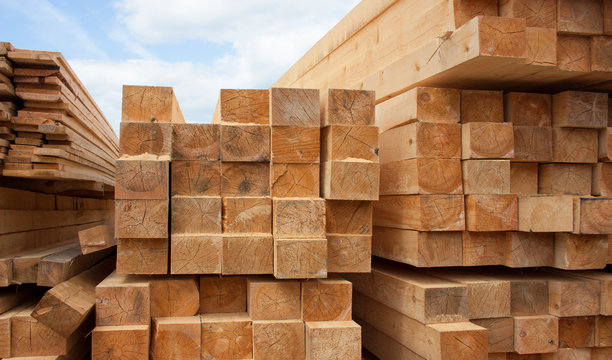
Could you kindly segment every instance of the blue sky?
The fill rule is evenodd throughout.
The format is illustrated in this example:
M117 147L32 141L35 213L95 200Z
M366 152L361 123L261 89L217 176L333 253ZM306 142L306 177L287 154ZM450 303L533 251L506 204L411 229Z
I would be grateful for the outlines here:
M103 111L117 133L121 114L121 84L173 86L187 122L210 122L220 88L268 88L317 41L357 4L359 0L311 0L307 2L280 0L120 0L113 1L74 0L0 0L0 41L8 41L18 48L62 52Z

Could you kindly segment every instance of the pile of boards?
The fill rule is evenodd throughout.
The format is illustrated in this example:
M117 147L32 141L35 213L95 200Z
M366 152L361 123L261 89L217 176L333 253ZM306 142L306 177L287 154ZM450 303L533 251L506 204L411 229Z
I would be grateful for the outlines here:
M118 151L118 139L79 80L60 54L16 49L7 43L0 43L0 151L3 169L0 181L0 358L47 356L64 359L82 359L90 350L90 333L94 325L95 286L115 269L114 211L113 193L115 161Z
M363 345L381 359L606 359L611 357L609 273L594 271L612 263L609 244L612 231L611 105L608 92L612 92L611 44L612 40L611 2L604 0L543 0L363 1L273 85L326 89L335 87L374 90L376 94L376 120L380 133L380 201L374 203L372 254L383 259L374 259L371 274L352 274L345 277L354 283L354 317L363 329Z
M318 90L279 88L267 90L222 90L212 124L186 124L172 88L160 87L124 86L119 160L117 165L115 234L118 240L116 272L97 287L96 327L92 334L93 359L110 359L129 349L134 358L168 359L229 358L276 359L324 358L361 359L361 328L352 321L352 286L348 281L328 275L340 272L366 273L371 270L372 202L379 197L378 129L374 124L374 93L360 90L330 90L321 101Z
M3 176L25 178L31 180L51 180L63 182L66 188L75 190L110 191L114 185L115 161L118 155L118 139L105 117L67 62L60 53L14 49L8 43L4 48L0 47L0 57L3 65L0 78L4 91L0 92L0 116L3 123L0 131L1 147L7 149L3 159Z

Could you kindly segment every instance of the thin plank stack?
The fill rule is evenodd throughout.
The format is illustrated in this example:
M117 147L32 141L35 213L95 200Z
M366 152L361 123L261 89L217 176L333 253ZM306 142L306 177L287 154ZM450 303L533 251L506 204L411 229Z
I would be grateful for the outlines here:
M361 354L361 328L351 320L352 287L349 281L327 275L334 272L370 272L372 219L370 201L378 198L378 130L374 125L374 95L370 92L337 90L335 114L328 115L332 125L321 129L321 109L318 90L275 88L268 90L222 90L212 124L185 124L171 88L125 86L120 140L121 156L117 166L115 235L118 239L117 271L97 287L96 327L92 335L94 359L108 359L128 351L136 358L168 359L215 358L292 359L319 358L359 359ZM361 170L361 177L353 180L344 165Z
M373 261L372 274L346 275L354 284L354 312L364 331L363 345L382 359L512 359L532 357L542 359L610 359L612 346L606 341L608 274L595 271L611 263L609 242L612 231L612 200L609 189L610 101L612 70L609 53L612 32L608 1L551 0L534 2L520 0L444 1L363 1L273 85L296 86L320 89L341 88L376 90L376 122L380 131L380 201L374 203L373 254L390 260ZM468 268L503 264L507 268ZM547 267L536 271L530 267Z
M11 120L17 114L17 110L20 106L19 100L15 94L13 79L14 74L13 63L8 59L7 55L9 51L14 51L14 47L10 43L4 42L0 42L0 169L4 169L4 161L8 154L10 143L15 140L15 134Z
M8 154L4 160L3 176L25 178L29 180L51 180L63 182L74 190L85 190L111 191L114 185L115 163L118 153L118 140L109 123L67 62L60 53L15 49L11 49L5 55L12 65L11 83L14 89L15 99L23 101L23 107L12 110L10 142Z

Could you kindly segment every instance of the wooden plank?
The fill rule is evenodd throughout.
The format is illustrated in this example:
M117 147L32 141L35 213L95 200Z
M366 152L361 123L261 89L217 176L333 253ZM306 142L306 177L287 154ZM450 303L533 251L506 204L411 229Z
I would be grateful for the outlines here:
M16 315L20 313L24 310L33 308L35 301L31 300L29 301L25 301L21 304L5 311L0 315L0 355L4 358L9 358L11 355L11 345L12 341L11 336L11 318Z
M219 233L218 235L172 235L170 242L170 274L220 274L222 269L222 259L223 241L222 237Z
M167 200L117 200L115 210L115 237L120 238L168 238L168 209L169 205ZM173 211L177 207L173 206Z
M236 359L253 357L253 325L251 320L246 313L235 313L231 314L205 314L201 316L201 358L232 358Z
M467 285L449 280L442 279L403 265L399 265L388 262L380 262L374 261L371 274L344 274L345 278L353 283L354 297L357 291L403 314L424 324L439 323L447 323L465 321L468 315L468 308Z
M510 193L521 195L530 195L538 193L538 163L526 163L510 162Z
M250 163L246 162L242 163L239 162L235 163L222 162L221 167L221 196L270 196L270 163Z
M106 210L0 210L0 217L4 220L0 227L0 234L8 234L29 231L62 227L85 224L89 224L104 220L110 213Z
M399 359L414 360L423 360L424 358L418 355L394 339L380 331L361 319L355 317L355 321L361 325L362 329L362 341L364 350L362 355L364 359L374 360L378 359L383 360ZM369 356L368 352L370 352L375 355Z
M579 195L590 195L591 191L592 177L592 166L585 164L541 164L539 167L538 194L556 194Z
M596 331L595 317L567 317L565 318L559 318L559 346L563 348L580 348L595 347L595 329Z
M215 313L233 313L246 312L247 296L247 278L238 276L200 276L200 314Z
M109 274L111 273L114 267L114 258L110 258L84 272L55 286L44 294L42 298L31 312L31 316L41 324L46 326L62 337L69 338L76 332L78 328L87 322L89 318L93 318L94 306L96 302L95 291L96 286Z
M320 103L321 113L321 126L336 125L375 125L375 94L373 91L340 89L329 89L321 93L321 99Z
M478 90L461 90L461 111L460 118L462 123L477 122L504 122L504 99L502 91Z
M313 198L287 199L275 198L273 201L273 233L275 237L289 238L293 237L304 238L312 237L319 238L324 237L325 233L325 202L323 199Z
M607 220L608 216L607 216L612 210L612 199L608 198L574 198L574 227L573 232L579 234L612 234L612 224Z
M506 234L502 232L476 232L468 231L463 233L462 241L463 245L463 259L462 266L476 266L499 265L504 264L506 253Z
M272 203L270 197L237 198L239 197L225 197L222 199L223 207L223 213L222 220L224 233L272 233Z
M117 246L117 273L122 274L168 274L168 253L169 249L168 238L119 238Z
M316 278L323 278L327 277L327 238L315 239L304 238L294 239L284 239L275 236L274 241L274 275L277 279Z
M122 275L114 272L96 286L95 291L95 296L96 300L95 304L96 324L100 326L143 325L148 325L150 321L150 292L149 279L133 275Z
M351 319L352 299L352 283L343 279L334 277L326 279L318 279L301 283L301 318L305 321L347 321Z
M499 353L513 352L514 348L514 319L511 317L506 317L502 318L471 319L471 322L477 325L487 329L489 360L491 360L491 353L501 352Z
M360 159L370 161L377 161L379 149L378 146L378 128L374 126L360 125L329 125L321 129L321 161Z
M150 154L158 156L171 156L172 129L170 124L160 123L130 123L122 122L120 125L120 154L132 156L146 154Z
M326 199L343 200L378 200L379 195L380 169L380 164L376 162L356 161L331 161L324 163L321 167L321 196Z
M52 245L48 245L35 250L20 254L18 256L14 257L12 262L13 266L12 272L13 278L13 282L18 284L29 283L37 283L38 265L41 260L42 259L47 256L67 249L75 246L75 242L65 242L62 244Z
M381 133L398 126L417 121L439 123L459 123L461 114L460 101L460 90L455 89L435 88L418 87L418 88L408 91L376 107L376 123Z
M593 166L592 177L592 195L607 197L612 197L612 164L606 163L598 163Z
M320 129L317 127L291 126L274 126L271 130L271 161L279 163L318 163L320 160ZM259 146L255 143L254 147Z
M339 234L332 234L328 233L326 236L327 240L327 269L328 273L365 272L369 272L371 268L371 260L372 252L371 235Z
M506 242L506 257L505 266L517 268L524 267L554 266L554 243L553 234L549 233L508 232Z
M221 161L266 162L270 161L270 127L265 125L221 125Z
M84 255L78 243L73 246L62 251L50 255L43 258L39 261L37 278L36 282L38 286L45 286L52 287L77 275L88 269L114 252L114 249L108 249Z
M294 164L272 163L270 176L271 196L276 197L319 197L320 191L319 175L320 169L320 164Z
M534 27L557 28L557 20L556 15L557 7L556 0L545 0L538 4L538 7L530 6L532 5L529 0L502 0L499 4L499 10L500 16L516 18L525 18L527 26Z
M273 126L294 126L319 127L321 123L320 116L319 91L315 89L282 88L272 87L270 90L270 124Z
M507 194L511 193L511 175L511 165L509 160L464 160L461 162L462 168L463 181L464 187L463 192L466 194Z
M598 134L596 129L561 128L553 128L552 140L553 158L553 162L578 163L597 163L597 140Z
M404 195L402 196L381 196L379 201L373 203L373 225L380 226L423 231L459 231L465 229L465 215L463 195Z
M336 234L372 234L372 202L366 201L354 201L332 200L326 200L325 205L326 209L325 214L326 232Z
M171 154L172 160L188 160L211 161L216 161L220 159L220 126L213 124L172 124L172 152Z
M537 316L514 316L514 349L517 353L522 354L549 353L557 351L558 345L558 318L546 315L541 315Z
M380 195L426 194L459 194L463 193L461 163L459 159L442 159L416 158L418 159L403 160L381 164L380 189Z
M509 123L480 122L482 123L468 123L462 124L462 159L473 159L482 158L486 159L505 158L514 158L514 140L513 125Z
M518 92L511 92L504 95L504 115L505 121L513 123L516 126L551 126L552 122L552 98L550 94L545 94ZM517 2L513 0L509 0L508 3Z
M269 124L269 119L270 103L269 98L270 90L244 89L221 89L219 100L219 122L224 123L241 123L264 124Z
M172 234L220 234L222 231L222 206L221 197L172 197L171 218L171 228Z
M552 129L547 127L525 126L514 126L514 161L535 162L549 162L553 160L553 136Z
M608 244L608 239L606 235L581 235L562 233L555 233L555 260L554 267L569 270L600 269L605 268L607 262Z
M144 360L149 359L150 329L150 324L145 325L107 326L96 326L92 333L92 359L111 359L116 354L122 354L127 353L133 360Z
M559 69L573 72L577 74L586 74L591 71L591 56L590 39L585 36L559 34L557 37L557 65Z
M559 0L557 4L557 28L559 32L590 34L601 34L603 30L603 24L602 5L600 1L596 1L590 0L586 1L566 0Z
M568 232L573 230L573 200L571 196L557 195L534 195L532 196L518 196L519 217L518 222L518 230L526 232Z
M173 90L171 87L135 86L123 85L122 118L122 122L166 123L183 123L185 122Z
M305 341L304 322L297 320L271 320L267 321L253 321L253 359L260 359L285 358L298 359L305 358Z
M98 225L78 232L79 241L82 254L86 254L93 253L116 246L117 242L115 238L113 229L107 225Z
M462 239L461 232L424 232L400 229L379 227L374 227L372 239L372 254L376 256L408 264L419 267L433 267L462 266L463 262L462 257ZM328 246L331 243L328 236Z
M171 162L171 177L170 192L171 196L221 196L221 162L193 161L185 161L177 160Z
M465 199L466 207L466 229L469 231L509 231L518 230L519 222L519 216L517 196L509 194L489 195L467 195Z
M199 359L201 351L201 327L200 316L193 316L189 317L160 317L152 319L152 332L150 352L150 359Z
M222 274L227 275L266 274L272 274L274 267L274 242L272 236L268 234L232 234L223 236L223 251Z
M583 92L573 91L566 91L553 95L553 125L557 127L597 128L604 128L607 126L608 110L608 96L604 93Z
M380 137L380 163L387 163L406 159L421 158L444 158L448 159L453 158L458 160L461 156L461 124L454 124L419 122L391 129L382 133Z
M117 163L115 187L115 199L140 199L161 200L168 199L169 179L169 161L148 161L138 160L118 159Z
M467 359L487 359L487 332L485 328L466 322L459 322L444 324L436 324L426 325L410 318L360 293L354 293L354 310L359 318L363 319L381 332L394 339L413 352L427 359L447 359L458 355Z
M316 358L329 359L333 358L344 359L361 359L361 327L353 321L322 321L318 322L305 322L305 329L306 357L312 359Z
M198 313L200 307L199 300L200 297L198 285L198 278L194 276L174 276L170 277L154 277L149 280L151 308L150 309L151 317L192 316Z
M301 305L300 282L296 281L279 281L271 278L264 277L260 278L251 278L247 280L247 307L251 320L280 320L301 319Z

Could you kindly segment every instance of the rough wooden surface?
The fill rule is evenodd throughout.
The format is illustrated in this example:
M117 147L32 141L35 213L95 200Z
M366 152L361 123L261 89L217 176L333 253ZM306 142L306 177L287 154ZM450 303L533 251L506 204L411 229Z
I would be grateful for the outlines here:
M96 286L95 294L96 300L96 325L101 326L140 325L149 324L150 318L150 292L149 283L146 278L133 275L120 275L114 272Z
M243 198L223 197L223 233L271 233L272 229L272 223L271 219L272 213L272 206L271 199L266 197L256 198Z
M325 200L326 209L325 213L326 219L326 232L337 234L372 234L372 202L366 201L354 201L332 200Z
M599 128L603 128L607 126L608 110L608 96L604 93L583 92L573 91L566 91L553 95L553 125L557 127Z
M271 196L276 197L318 197L320 192L319 180L320 164L294 164L272 163L270 176L271 188Z
M332 234L328 233L326 236L327 240L327 269L328 273L363 272L369 272L371 267L371 260L372 250L371 235L339 234Z
M169 242L168 238L140 239L128 238L118 239L117 250L117 272L121 274L167 274L168 270L168 260Z
M532 195L538 193L538 163L526 163L510 162L510 193L521 195Z
M550 94L545 94L518 92L511 92L504 95L504 110L505 121L513 123L516 126L552 126L552 98Z
M609 128L599 130L599 134L598 151L598 156L599 160L607 162L612 162L612 127L607 127Z
M344 279L333 278L327 279L319 279L301 283L301 293L302 313L301 318L305 321L346 321L351 319L352 309L352 284Z
M461 158L461 124L432 123L418 122L391 129L382 133L380 137L380 162L383 163L415 158Z
M612 210L612 199L606 198L574 198L574 233L587 234L612 234L612 224L609 220L609 215Z
M581 235L562 233L555 233L555 267L568 270L602 269L606 266L607 260L608 240L606 235Z
M151 317L189 316L195 315L199 310L200 306L199 302L200 296L198 286L198 279L194 276L174 276L170 277L157 277L151 278L149 282L150 286L151 311Z
M200 314L211 313L223 313L246 312L246 306L247 283L245 277L237 276L200 276Z
M222 270L222 256L223 242L222 237L219 233L218 235L173 235L170 242L170 274L220 274Z
M171 213L171 228L172 234L213 234L222 232L222 206L221 197L174 197L172 200Z
M557 28L557 22L556 14L557 6L555 0L542 0L536 4L540 6L533 6L532 2L528 0L502 0L499 4L499 10L500 16L507 17L525 18L527 26L532 27Z
M502 232L475 232L469 231L463 233L463 253L463 266L479 266L496 265L504 263L505 251L506 234Z
M612 197L612 164L606 163L598 163L593 166L592 179L592 195L599 196Z
M221 161L252 162L268 162L270 159L270 127L265 125L221 125Z
M274 242L272 236L268 234L238 234L234 235L223 235L223 259L222 274L227 275L258 274L272 274L274 266Z
M597 141L598 133L596 129L562 128L553 128L552 140L553 158L554 162L577 163L597 163Z
M491 353L496 352L504 353L509 352L513 352L514 348L514 319L511 317L503 317L501 318L473 319L471 322L487 329L488 344L489 358L491 358Z
M253 327L251 319L244 313L235 313L231 314L205 314L201 316L201 359L214 359L218 358L231 359L247 359L253 357Z
M122 122L120 126L120 155L134 156L146 154L169 157L171 153L172 129L170 124L158 123L128 123Z
M535 162L550 162L553 160L552 129L548 127L528 126L514 126L514 161Z
M168 198L169 180L169 162L165 161L153 161L129 160L119 159L117 163L116 178L115 199L140 199L163 200Z
M275 320L271 321L253 321L253 359L272 359L276 358L287 359L300 359L305 358L305 340L304 323L299 320Z
M381 196L379 201L374 203L373 208L374 209L373 224L376 226L381 226L424 231L457 231L465 229L465 216L463 195L406 195L402 196Z
M519 215L518 224L518 230L528 232L567 232L573 230L573 205L571 196L555 195L536 195L532 196L520 196L518 202Z
M124 85L123 90L122 113L122 122L164 123L184 123L183 117L173 90L171 87L135 86Z
M591 195L592 179L592 166L585 164L542 164L539 168L538 193L543 194Z
M320 127L320 121L319 91L312 89L273 88L270 91L270 122L272 126L297 126Z
M507 231L518 230L519 222L518 202L516 195L467 195L465 200L466 206L466 228L470 231Z
M278 320L301 319L301 314L300 281L281 281L270 278L252 278L247 281L247 290L248 312L252 320Z
M514 140L513 125L510 123L503 123L483 122L481 123L467 123L462 125L462 159L469 159L482 158L486 159L507 158L514 158Z
M557 27L559 32L577 33L586 34L601 34L603 30L603 19L601 2L590 0L585 1L569 0L559 0L557 6Z
M316 127L290 126L276 126L271 128L271 161L278 163L318 163L320 160L320 130Z
M358 125L330 125L321 129L321 161L341 160L360 159L371 161L377 161L379 149L378 146L378 128L374 126Z
M549 266L553 266L554 262L554 243L553 234L547 233L511 232L507 234L506 245L506 258L505 265L509 267L526 267Z
M150 353L150 359L198 359L201 351L201 327L200 316L194 316L190 317L159 317L152 320L152 329Z
M463 183L464 185L463 192L466 194L507 194L511 193L511 165L509 160L465 160L461 162L462 166Z
M417 159L403 160L395 162L383 163L380 168L380 195L386 195L417 194L459 194L463 193L461 162L459 159L440 159L418 158Z
M319 322L305 322L305 336L306 358L309 359L361 360L361 327L353 321L323 321Z
M323 278L327 277L327 259L328 251L326 238L314 239L286 239L275 237L274 242L274 276L279 279Z
M220 129L219 125L213 124L172 124L172 152L171 154L172 160L188 160L211 161L217 161L220 157Z
M97 326L92 333L92 359L110 359L125 358L131 360L144 360L149 359L150 327L147 323L147 325L106 326Z
M546 315L538 316L514 316L515 325L514 336L514 350L520 354L527 354L555 352L558 347L558 318Z
M112 228L107 225L99 225L78 232L78 234L81 250L83 254L91 253L103 250L116 245L117 242Z
M220 113L220 122L225 123L241 123L264 124L269 124L269 90L245 89L221 89L219 101Z
M329 89L328 91L321 94L321 113L322 126L346 124L355 125L374 125L375 109L375 95L373 91L338 89Z
M224 162L221 166L221 192L222 196L266 196L270 195L270 163L254 163L242 162L232 163Z
M343 200L378 200L379 193L380 171L380 166L378 163L361 161L331 161L323 164L321 170L321 196L326 199Z
M171 177L170 192L171 196L221 196L221 162L193 161L187 161L177 160L171 162Z
M118 238L163 238L168 236L168 200L117 200L115 210L115 236Z
M314 198L284 199L276 198L273 201L273 232L275 237L282 237L286 238L291 237L321 237L325 235L325 200Z
M474 90L461 90L461 111L460 118L462 123L475 122L504 122L504 99L502 91Z
M595 347L595 338L596 326L595 317L568 317L559 319L559 346L565 348L578 348Z

